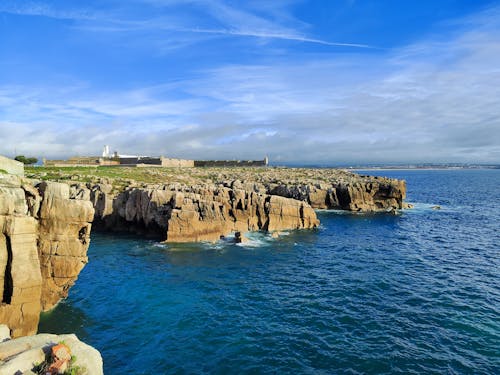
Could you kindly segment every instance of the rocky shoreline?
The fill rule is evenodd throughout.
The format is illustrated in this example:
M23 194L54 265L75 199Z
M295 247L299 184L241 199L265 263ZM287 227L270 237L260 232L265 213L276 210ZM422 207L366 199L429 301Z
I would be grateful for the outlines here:
M200 168L196 169L142 170L135 180L130 178L133 168L122 168L121 173L128 178L114 177L99 177L81 169L79 173L60 170L47 177L71 185L71 198L91 201L95 210L94 228L110 231L127 231L142 235L152 236L168 242L214 241L233 232L245 232L258 230L275 231L290 229L311 229L319 225L314 209L335 209L362 212L381 212L403 209L406 190L406 185L404 181L379 177L362 176L341 170L323 169L257 168ZM29 175L34 178L47 178L38 171Z
M40 312L49 310L65 297L88 260L87 256L91 227L108 231L125 231L145 236L152 236L167 242L216 241L230 234L261 230L272 232L284 230L316 228L319 224L315 209L337 209L361 212L387 212L405 208L406 185L404 181L377 177L362 176L340 170L269 168L215 168L131 170L125 168L97 170L86 168L75 170L36 168L28 171L27 177L0 173L0 290L2 297L0 308L0 324L7 324L12 338L36 334Z

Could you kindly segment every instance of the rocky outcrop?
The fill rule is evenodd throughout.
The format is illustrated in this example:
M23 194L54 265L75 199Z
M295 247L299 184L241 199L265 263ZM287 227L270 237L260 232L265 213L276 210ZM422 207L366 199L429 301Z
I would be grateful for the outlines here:
M36 333L40 311L50 309L62 298L66 297L69 289L74 283L79 273L87 261L86 253L89 245L90 223L93 218L94 210L90 201L81 201L69 198L69 185L52 182L42 182L35 186L28 181L18 177L9 175L2 175L0 179L0 293L2 300L0 307L0 323L5 323L10 327L12 336L16 337Z
M43 369L48 368L48 363L47 358L50 358L51 349L59 343L64 342L64 346L68 347L75 360L70 364L71 368L78 368L80 374L98 375L103 374L103 362L100 353L92 347L82 342L73 334L60 335L46 334L39 334L34 336L24 337L10 340L8 337L0 343L0 374L31 374L40 373ZM0 324L0 329L4 329L6 326Z
M95 224L106 229L122 230L126 229L138 233L149 233L169 242L214 241L233 232L243 232L260 230L277 231L275 230L313 228L318 226L319 222L313 209L307 203L287 198L220 186L216 187L208 185L189 187L176 185L170 186L158 186L142 188L131 188L115 195L109 185L94 185L90 194L95 207ZM82 186L74 189L75 195L86 195Z
M39 213L38 249L43 283L41 300L43 311L48 310L68 295L69 288L74 284L80 272L88 261L87 252L90 240L91 222L93 221L94 211L92 204L87 200L70 199L69 186L61 183L43 182L37 186L42 198Z
M285 169L243 170L205 169L201 171L220 172L211 174L212 182L203 182L200 169L189 169L172 184L149 184L136 181L102 180L86 184L72 183L76 176L71 176L67 182L71 185L71 197L78 199L90 199L95 209L94 225L105 230L126 231L154 236L168 242L214 241L232 232L243 232L259 230L276 231L290 229L315 228L319 223L313 209L336 209L367 212L386 211L391 212L405 207L406 183L401 180L359 175L339 170ZM161 177L164 172L156 170L149 172Z
M314 209L333 209L368 212L387 211L393 209L404 209L403 202L406 196L406 181L377 177L360 176L356 179L343 181L336 181L332 183L321 183L305 185L299 184L279 184L269 186L269 193L300 200L308 202Z

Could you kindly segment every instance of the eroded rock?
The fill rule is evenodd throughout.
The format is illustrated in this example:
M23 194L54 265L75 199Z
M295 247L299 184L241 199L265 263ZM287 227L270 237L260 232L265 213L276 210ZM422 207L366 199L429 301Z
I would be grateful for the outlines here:
M82 373L92 375L103 375L103 362L100 353L94 348L82 342L73 334L60 335L48 334L40 334L32 336L28 336L10 340L0 343L0 374L15 374L30 373L43 367L48 369L50 364L45 362L54 347L61 357L60 347L67 347L69 353L64 358L67 362L68 367L79 367ZM69 362L67 356L73 354L74 362Z
M27 180L13 176L4 176L0 181L0 294L2 301L0 308L0 322L10 326L12 338L36 333L40 311L50 309L62 298L66 297L70 287L87 261L86 253L89 245L90 223L93 219L94 210L90 201L80 201L70 198L68 185L51 182L44 182L35 187Z

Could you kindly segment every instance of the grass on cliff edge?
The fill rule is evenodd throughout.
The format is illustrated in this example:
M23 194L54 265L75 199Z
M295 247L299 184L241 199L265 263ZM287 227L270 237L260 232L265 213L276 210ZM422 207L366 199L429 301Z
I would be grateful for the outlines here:
M72 180L80 182L97 182L101 179L109 179L115 181L134 181L142 183L190 183L194 181L215 182L220 178L220 174L226 171L222 168L181 168L155 167L147 168L125 167L102 166L82 167L52 167L38 166L36 167L25 167L25 173L26 177L53 181ZM251 172L255 174L264 172L267 168L250 168ZM239 168L240 172L245 168Z
M339 169L292 168L284 167L197 167L192 168L166 167L147 167L143 168L114 166L68 167L47 167L25 167L25 176L29 178L62 182L67 181L86 183L112 183L114 192L123 191L130 185L141 186L152 184L171 184L192 185L208 183L213 183L217 184L230 181L239 180L244 182L269 183L279 183L299 185L306 184L329 183L343 181L351 182L362 179L364 177Z
M147 183L154 183L165 182L165 179L175 175L175 171L167 171L163 167L161 172L146 168L118 167L28 167L24 169L26 177L37 178L43 180L73 180L83 182L96 182L101 179L120 180L132 180Z

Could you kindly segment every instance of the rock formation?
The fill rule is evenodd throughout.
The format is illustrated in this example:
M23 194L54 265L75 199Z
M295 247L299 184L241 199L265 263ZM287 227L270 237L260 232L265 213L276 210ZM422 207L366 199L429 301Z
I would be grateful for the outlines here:
M309 202L312 207L316 209L334 209L369 212L386 211L403 208L403 201L406 195L406 185L404 181L392 179L376 177L359 176L359 180L349 181L337 181L330 183L319 183L306 185L298 184L278 184L272 187L270 191L271 194L292 198Z
M72 184L72 196L76 198L90 197L95 209L95 225L106 230L130 231L136 233L153 235L169 242L213 241L232 232L243 232L259 230L276 231L290 229L315 228L319 223L313 209L337 209L368 212L384 211L391 212L405 207L406 185L404 181L379 177L362 176L338 170L319 170L269 169L259 173L251 170L208 169L219 173L209 181L202 181L196 169L189 169L183 176L188 182L179 179L171 184L153 184L130 181L109 180L83 184L72 183L73 177L66 182ZM155 175L161 176L161 172L155 171Z
M259 230L276 231L274 230L313 228L317 227L319 222L313 209L307 203L287 198L220 186L216 187L207 185L190 187L170 186L161 186L142 188L130 188L118 194L112 194L108 185L94 185L90 194L95 207L95 224L108 229L122 230L126 229L136 232L153 234L168 242L214 241L233 232L243 232ZM75 195L86 195L82 186L75 188Z
M79 368L81 373L96 375L103 375L103 362L100 353L92 347L82 342L73 334L58 335L48 334L38 334L38 335L13 339L6 337L0 336L0 374L32 374L39 373L40 370L48 367L46 360L51 350L59 343L63 342L74 356L74 362L70 363L72 368ZM9 329L4 325L0 325L0 329L2 332Z
M0 176L0 293L2 300L0 307L0 322L9 325L13 337L36 333L40 311L50 309L62 298L66 297L69 289L74 283L79 273L88 260L86 255L89 243L90 223L93 219L94 209L89 201L69 199L69 188L67 184L52 182L42 182L35 187L28 181L19 177L4 174Z

